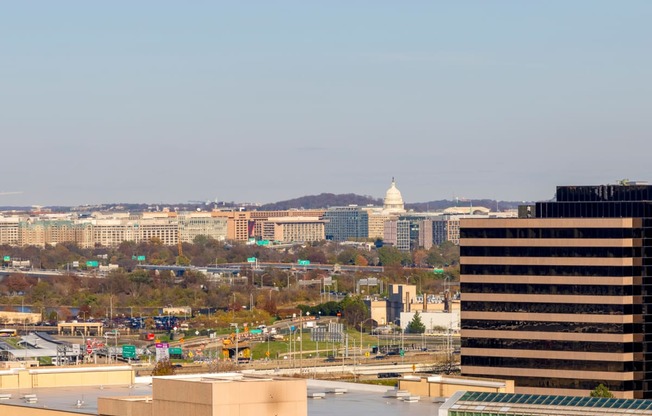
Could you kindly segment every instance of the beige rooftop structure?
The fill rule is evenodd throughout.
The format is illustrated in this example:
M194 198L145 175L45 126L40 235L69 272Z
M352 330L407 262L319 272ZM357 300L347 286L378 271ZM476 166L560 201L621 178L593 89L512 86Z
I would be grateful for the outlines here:
M307 389L305 380L281 378L247 376L235 374L219 374L190 377L156 377L152 380L152 397L139 397L100 398L98 402L98 414L104 416L178 416L182 415L203 416L221 415L226 416L307 416Z
M308 409L307 402L308 393L306 380L268 376L245 375L240 373L228 373L158 377L134 380L132 367L126 366L104 367L78 367L59 369L18 370L8 371L0 380L7 383L0 384L0 416L57 416L80 415L123 416L246 416L307 416Z

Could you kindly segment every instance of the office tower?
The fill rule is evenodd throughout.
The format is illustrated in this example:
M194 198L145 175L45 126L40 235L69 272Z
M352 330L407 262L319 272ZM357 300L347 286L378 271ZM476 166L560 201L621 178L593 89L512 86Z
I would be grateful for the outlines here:
M364 209L356 206L349 206L347 207L335 207L327 209L324 214L325 226L325 236L327 240L339 241L356 240L364 240L368 238L368 221L369 215Z
M516 380L516 392L552 394L586 394L602 382L618 397L651 399L652 363L650 320L650 294L652 235L652 186L636 183L618 185L557 187L556 201L537 203L523 219L461 219L462 374L472 376L499 377Z

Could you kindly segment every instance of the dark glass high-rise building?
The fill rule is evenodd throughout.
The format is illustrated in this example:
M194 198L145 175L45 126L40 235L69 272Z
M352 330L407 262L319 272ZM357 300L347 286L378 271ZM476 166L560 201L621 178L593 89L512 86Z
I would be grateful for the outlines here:
M347 207L333 207L326 210L323 217L326 221L325 226L325 236L327 240L340 241L368 239L368 221L369 216L367 212L360 207L354 206Z
M461 257L462 371L464 375L515 379L517 392L552 394L586 394L602 382L618 397L635 398L652 398L652 226L652 186L637 184L596 186L565 186L557 188L556 201L539 203L528 211L528 218L500 219L462 219L460 235Z

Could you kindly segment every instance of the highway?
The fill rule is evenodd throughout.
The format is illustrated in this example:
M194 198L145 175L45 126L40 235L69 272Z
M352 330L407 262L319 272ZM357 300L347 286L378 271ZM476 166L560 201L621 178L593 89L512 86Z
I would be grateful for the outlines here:
M262 272L266 269L273 269L293 271L299 271L320 270L335 273L340 271L349 272L374 273L383 273L385 269L381 266L366 266L344 265L320 264L299 265L298 263L284 263L262 262L253 263L244 262L240 263L228 263L203 267L191 266L161 265L142 264L135 266L146 270L172 271L179 276L189 270L212 273L219 273L236 274L241 273L243 269L249 270L253 267L256 272ZM62 276L71 273L77 275L91 277L104 277L104 272L100 272L96 270L76 270L72 271L60 270L30 269L27 270L15 268L0 268L0 280L9 275L18 273L30 277L47 277Z
M170 270L180 274L188 270L193 270L204 271L212 273L240 273L243 268L248 269L254 268L258 271L262 271L269 268L282 270L301 271L318 270L327 271L333 273L340 271L351 272L374 273L383 273L385 269L381 266L366 266L344 265L322 264L312 263L308 265L301 265L297 263L284 263L262 262L252 263L243 262L239 263L227 263L205 267L187 266L165 265L153 265L145 264L136 266L148 270Z

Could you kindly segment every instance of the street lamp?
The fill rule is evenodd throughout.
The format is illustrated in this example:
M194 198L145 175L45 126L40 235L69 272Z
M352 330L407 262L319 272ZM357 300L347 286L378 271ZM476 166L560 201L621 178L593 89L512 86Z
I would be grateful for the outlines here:
M372 318L368 318L364 320L363 320L360 325L360 355L362 354L362 350L363 340L362 341L363 330L364 324L368 321L373 321L373 319ZM373 325L372 326L373 328ZM371 334L371 331L370 332Z
M292 354L292 344L294 336L294 331L292 327L291 327L289 323L287 323L289 335L288 340L288 345L289 355L291 356L292 362L292 368L294 368L294 354Z
M316 355L318 359L320 357L319 346L319 333L315 333L316 345ZM318 318L316 319L320 319L321 317L321 311L322 310L318 311Z

